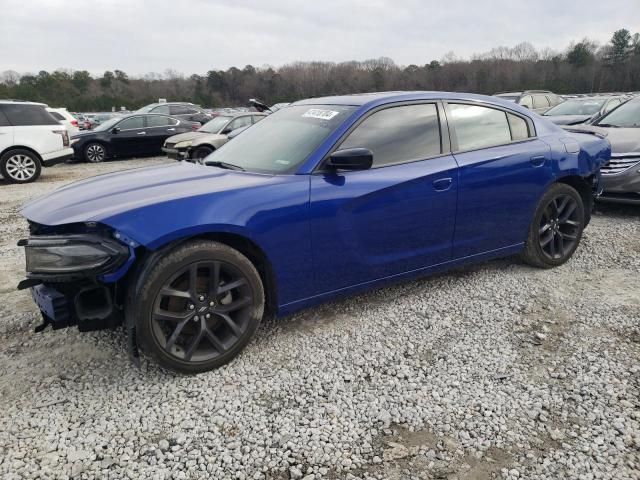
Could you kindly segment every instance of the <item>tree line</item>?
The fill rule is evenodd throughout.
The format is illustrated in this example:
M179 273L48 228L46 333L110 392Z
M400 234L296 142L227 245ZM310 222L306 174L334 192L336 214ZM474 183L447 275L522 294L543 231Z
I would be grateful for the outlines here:
M249 98L258 98L269 104L325 95L394 90L436 90L463 91L490 94L500 91L531 89L547 89L559 93L584 93L640 90L640 34L631 34L626 28L615 31L608 43L601 45L587 38L569 45L564 52L537 50L528 42L511 47L499 47L467 59L459 59L453 53L421 65L399 66L389 58L344 62L296 62L276 68L268 66L258 68L251 65L240 68L232 67L226 70L210 70L204 75L195 74L186 76L172 70L159 74L148 74L134 79L121 70L107 71L100 77L94 77L87 71L58 70L53 72L41 71L36 74L19 74L13 70L0 73L0 97L44 102L55 107L66 107L72 111L104 111L123 106L131 110L166 97L172 101L189 101L209 107L246 105Z

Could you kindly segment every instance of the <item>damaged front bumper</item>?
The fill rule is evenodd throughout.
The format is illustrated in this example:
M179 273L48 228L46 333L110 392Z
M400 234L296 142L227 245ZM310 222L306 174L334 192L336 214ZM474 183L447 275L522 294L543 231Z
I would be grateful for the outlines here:
M42 331L50 324L54 330L76 325L80 331L90 331L116 327L123 323L123 309L124 289L121 280L135 259L136 242L125 238L117 232L100 231L86 234L82 233L35 235L19 241L18 245L24 247L27 267L27 278L18 284L18 289L30 288L33 299L42 314L43 322L35 331Z

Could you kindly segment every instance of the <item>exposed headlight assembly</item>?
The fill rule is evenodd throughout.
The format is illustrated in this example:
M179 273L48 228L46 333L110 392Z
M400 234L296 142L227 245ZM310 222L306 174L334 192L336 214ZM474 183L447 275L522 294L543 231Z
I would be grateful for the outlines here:
M189 141L184 141L176 143L174 146L177 149L183 148L187 148L191 146L193 142L193 140L187 140Z
M49 236L35 236L19 241L17 245L25 247L26 269L30 277L58 275L89 276L102 273L117 268L129 257L129 251L126 246L114 240L95 235L79 235Z

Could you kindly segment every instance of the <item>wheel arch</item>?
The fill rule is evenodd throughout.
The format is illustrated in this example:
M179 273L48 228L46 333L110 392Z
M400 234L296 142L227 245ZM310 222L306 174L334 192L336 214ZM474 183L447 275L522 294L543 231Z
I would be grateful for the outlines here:
M9 147L8 147L1 152L0 153L0 157L4 156L7 153L13 150L26 150L34 154L42 166L43 165L43 161L41 156L36 150L31 147L26 146L22 145L13 145Z
M112 155L111 148L108 142L100 139L92 139L87 141L82 145L81 150L83 156L83 160L87 161L85 160L86 150L90 144L99 144L103 146L105 150L105 160Z
M141 246L136 253L137 260L126 276L128 282L132 282L136 291L142 286L140 280L144 278L147 270L161 257L181 244L197 240L206 240L215 241L226 245L238 251L249 259L259 273L265 293L265 314L274 315L277 311L277 285L275 273L272 264L264 250L253 240L241 234L228 232L212 231L183 237L164 244L153 250Z
M580 195L584 204L585 216L585 227L589 224L594 204L594 200L592 190L592 184L593 178L591 177L586 178L579 175L567 175L557 179L555 183L562 183L570 186L576 190Z

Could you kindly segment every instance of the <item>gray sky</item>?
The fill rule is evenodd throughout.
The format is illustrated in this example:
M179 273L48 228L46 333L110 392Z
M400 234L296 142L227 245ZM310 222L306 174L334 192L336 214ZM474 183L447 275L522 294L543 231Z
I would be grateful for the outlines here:
M275 66L298 60L324 60L333 61L362 60L385 56L402 65L427 63L452 51L459 57L466 57L502 45L512 46L525 40L539 49L546 47L562 51L570 42L587 37L606 43L615 29L626 28L634 32L640 30L640 0L467 0L96 0L82 1L56 0L2 0L0 19L0 71L12 69L22 73L61 68L88 70L93 73L116 69L135 75L172 69L188 74L249 64L259 67L267 64Z

